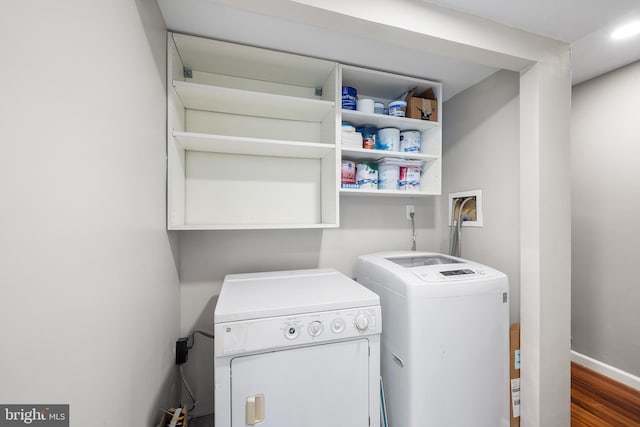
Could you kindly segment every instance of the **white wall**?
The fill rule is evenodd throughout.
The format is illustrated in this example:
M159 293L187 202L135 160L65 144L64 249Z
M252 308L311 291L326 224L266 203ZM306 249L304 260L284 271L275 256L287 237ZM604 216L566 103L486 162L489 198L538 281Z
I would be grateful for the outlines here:
M341 228L322 230L255 230L251 231L183 232L180 241L181 265L180 269L182 314L181 328L183 336L195 329L212 331L215 300L225 275L233 273L326 267L333 267L352 277L358 255L386 250L409 250L411 246L411 234L410 221L406 220L405 204L414 204L416 212L417 249L439 251L440 239L439 220L439 202L437 197L431 197L414 199L391 197L342 197L341 204ZM213 413L213 347L210 340L197 335L195 348L191 350L185 372L198 401L195 414Z
M572 350L640 377L640 313L638 306L640 291L636 270L637 266L640 201L640 179L638 164L640 157L640 122L638 118L638 95L640 91L640 66L639 62L574 87L572 101L572 272Z
M179 316L177 262L177 239L165 232L165 27L154 0L118 0L95 2L68 0L52 2L20 0L3 2L0 24L3 93L0 99L1 140L0 145L0 343L0 403L70 403L72 426L148 426L157 423L160 405L171 404L176 396L174 357L174 341L178 334Z
M507 273L510 285L510 316L512 323L520 320L520 242L519 139L519 73L504 71L499 71L445 103L443 118L443 197L445 201L448 193L472 190L482 190L484 227L463 227L461 242L462 257L472 259ZM445 252L449 245L448 209L447 202L442 202L443 224L442 247Z

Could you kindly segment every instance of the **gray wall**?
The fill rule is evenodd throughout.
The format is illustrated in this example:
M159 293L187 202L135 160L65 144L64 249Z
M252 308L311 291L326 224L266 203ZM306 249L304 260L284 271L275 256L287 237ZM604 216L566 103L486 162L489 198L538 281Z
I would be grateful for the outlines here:
M640 377L640 311L637 306L640 299L640 283L637 272L638 238L640 234L640 223L637 218L640 211L640 125L638 104L640 92L640 63L636 63L574 87L572 101L572 285L572 347L575 351Z
M176 256L177 238L167 236L165 221L165 102L165 28L155 0L86 2L82 0L65 0L53 2L16 0L4 2L0 20L3 92L0 101L2 139L0 143L0 338L0 402L25 404L70 403L72 426L156 426L162 406L174 403L177 396L173 343L178 334L179 287Z
M449 238L447 193L482 189L484 227L463 227L461 243L462 256L491 266L506 273L510 283L510 316L512 323L520 320L520 231L519 150L519 73L507 71L500 71L459 94L444 104L443 125L443 194L442 213L443 220L442 235L442 249L447 251Z

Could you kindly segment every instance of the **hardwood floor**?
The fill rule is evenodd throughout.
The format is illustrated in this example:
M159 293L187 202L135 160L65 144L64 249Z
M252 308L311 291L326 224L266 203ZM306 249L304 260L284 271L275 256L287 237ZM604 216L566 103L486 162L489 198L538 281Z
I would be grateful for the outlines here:
M572 363L571 372L571 427L627 427L640 426L640 391L620 383L576 363Z

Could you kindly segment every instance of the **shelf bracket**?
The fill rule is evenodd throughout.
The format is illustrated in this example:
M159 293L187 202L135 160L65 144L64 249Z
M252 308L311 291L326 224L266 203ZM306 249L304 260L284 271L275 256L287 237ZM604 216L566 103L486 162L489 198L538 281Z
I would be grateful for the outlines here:
M188 78L193 78L193 74L191 69L184 67L183 68L183 77Z
M323 89L321 88L315 88L315 95L318 96L322 96L323 92Z

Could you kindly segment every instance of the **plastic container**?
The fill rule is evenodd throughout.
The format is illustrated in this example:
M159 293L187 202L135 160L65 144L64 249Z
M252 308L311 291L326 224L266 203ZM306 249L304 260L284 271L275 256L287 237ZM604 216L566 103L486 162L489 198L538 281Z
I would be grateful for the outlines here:
M378 177L378 165L374 163L363 162L356 164L356 183L360 189L377 189Z
M417 153L421 152L421 135L420 131L414 130L408 130L400 132L400 152L412 152Z
M373 114L374 112L374 100L372 99L358 99L357 102L357 111L358 111L369 114Z
M348 86L342 86L342 109L349 110L356 110L357 98L357 91L355 88Z
M379 102L375 102L374 105L374 113L377 114L384 114L385 107L384 103Z
M374 149L376 144L376 138L378 129L371 125L364 125L358 128L357 127L357 132L361 133L363 142L362 143L362 148L369 149Z
M384 158L378 161L379 174L378 183L378 189L409 191L417 191L420 189L421 169L424 162L421 160L414 160L390 158Z
M380 150L395 151L399 151L400 147L400 130L397 128L382 128L378 130L376 141L376 145L375 148Z
M398 189L402 191L420 191L421 175L421 170L420 166L411 166L407 165L405 166L400 166L399 175L398 185Z
M405 117L407 104L405 101L394 101L389 103L389 116L401 117Z
M399 172L400 167L398 164L389 162L382 161L378 163L379 172L378 185L378 189L383 190L398 190Z
M342 160L341 169L341 182L345 184L356 184L356 165L354 161L346 160Z
M357 188L356 177L356 162L347 160L342 160L341 169L341 184L342 188Z

